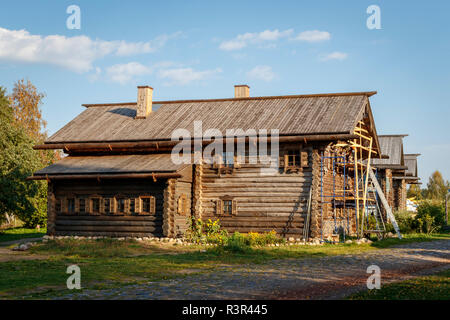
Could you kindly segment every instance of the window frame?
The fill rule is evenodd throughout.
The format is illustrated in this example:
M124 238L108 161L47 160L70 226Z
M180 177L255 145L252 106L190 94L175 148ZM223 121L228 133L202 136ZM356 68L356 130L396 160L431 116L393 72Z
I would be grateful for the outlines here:
M101 196L97 195L91 195L89 198L89 214L94 215L100 215L102 212L102 202L103 200ZM96 211L94 211L94 200L98 200L98 210Z
M156 214L156 199L154 196L150 195L142 195L140 196L139 197L139 201L140 207L139 214L144 215L152 215ZM145 199L149 199L149 211L145 211L144 208L144 204L143 200Z

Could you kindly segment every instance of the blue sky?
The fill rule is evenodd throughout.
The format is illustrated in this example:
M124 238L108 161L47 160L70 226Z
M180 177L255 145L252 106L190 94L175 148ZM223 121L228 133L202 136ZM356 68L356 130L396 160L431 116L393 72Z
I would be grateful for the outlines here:
M421 153L418 172L425 184L430 174L438 168L450 180L450 149L449 134L450 104L447 94L450 88L450 27L447 21L450 10L449 1L262 1L56 1L18 1L4 3L0 15L0 85L11 89L16 79L27 78L46 94L42 109L51 135L83 110L82 103L127 102L136 100L136 85L152 85L155 100L198 98L212 98L233 97L235 84L249 84L251 96L299 94L375 90L379 93L370 99L379 134L409 133L404 140L406 153ZM368 30L366 8L371 5L379 5L381 12L381 29ZM81 12L81 29L68 29L66 8L71 5L79 5Z

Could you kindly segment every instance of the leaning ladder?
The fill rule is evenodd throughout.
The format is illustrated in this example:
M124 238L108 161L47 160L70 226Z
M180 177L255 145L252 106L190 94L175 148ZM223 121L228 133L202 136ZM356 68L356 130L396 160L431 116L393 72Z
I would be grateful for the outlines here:
M403 239L401 234L397 223L395 217L392 212L391 208L388 203L381 188L375 175L372 169L373 168L368 168L370 177L377 191L381 201L383 205L386 210L388 220L391 222L396 232L399 239Z

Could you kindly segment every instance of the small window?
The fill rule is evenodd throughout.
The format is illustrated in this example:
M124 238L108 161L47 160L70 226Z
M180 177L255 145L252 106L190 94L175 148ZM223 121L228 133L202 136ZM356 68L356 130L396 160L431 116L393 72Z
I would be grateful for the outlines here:
M136 199L134 198L130 198L129 201L129 205L130 213L133 214L137 213L136 206Z
M61 213L62 211L62 200L59 198L57 198L55 202L55 209L57 213Z
M223 202L223 214L230 215L232 214L232 200L222 200Z
M74 213L75 211L75 199L73 198L67 198L67 212L70 213Z
M79 212L80 213L86 213L86 199L84 198L80 198L79 200L78 198Z
M292 167L296 167L300 166L300 151L298 150L289 150L287 156L288 154L287 160L288 158L288 162L287 166Z
M118 198L117 201L117 209L118 213L125 213L126 211L126 199L124 198Z
M109 214L112 213L112 205L111 207L112 203L111 198L105 198L104 201L104 212L105 214Z
M232 152L223 152L222 154L222 158L223 166L226 167L233 167L234 161L234 153Z
M216 201L216 215L236 215L237 213L237 201L231 198L226 197L225 199L217 200Z
M100 213L100 198L92 198L91 201L91 213L98 213L96 214Z
M141 214L154 214L155 212L155 198L152 196L142 196L140 200L141 200Z

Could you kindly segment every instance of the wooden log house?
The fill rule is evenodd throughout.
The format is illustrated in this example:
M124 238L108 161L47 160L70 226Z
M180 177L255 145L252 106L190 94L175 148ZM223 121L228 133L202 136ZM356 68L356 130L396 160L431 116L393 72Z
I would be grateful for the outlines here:
M417 176L417 163L415 155L404 155L403 138L407 136L407 134L398 134L394 135L378 135L382 154L382 155L386 156L382 159L373 159L372 162L373 166L377 169L377 176L383 189L384 194L390 205L393 210L406 210L406 203L407 185L409 184L418 183L419 179Z
M363 132L368 140L360 142L357 156L361 159L380 156L380 148L369 100L375 92L249 97L249 86L235 86L235 97L225 99L153 101L153 88L145 86L138 88L138 102L123 103L85 104L85 110L35 149L62 149L68 155L60 161L34 173L29 179L44 179L48 181L48 235L112 236L148 236L181 237L188 227L190 218L219 220L222 226L230 232L267 232L273 230L284 237L313 238L327 237L337 231L330 226L336 211L331 212L323 197L339 180L343 189L355 182L340 168L332 171L327 168L329 162L325 155L336 154L350 162L355 155L355 147L339 147L349 142L355 144ZM224 133L229 129L279 130L279 160L276 170L270 174L261 174L261 168L268 164L248 161L252 156L249 137L244 154L223 155L214 163L174 164L170 154L177 141L170 140L174 131L181 128L188 130L193 138L196 134L193 125L195 121L202 121L203 130L214 128ZM355 208L347 210L347 233L355 234L356 229ZM210 141L202 141L203 151ZM261 137L257 135L254 141L260 141Z

